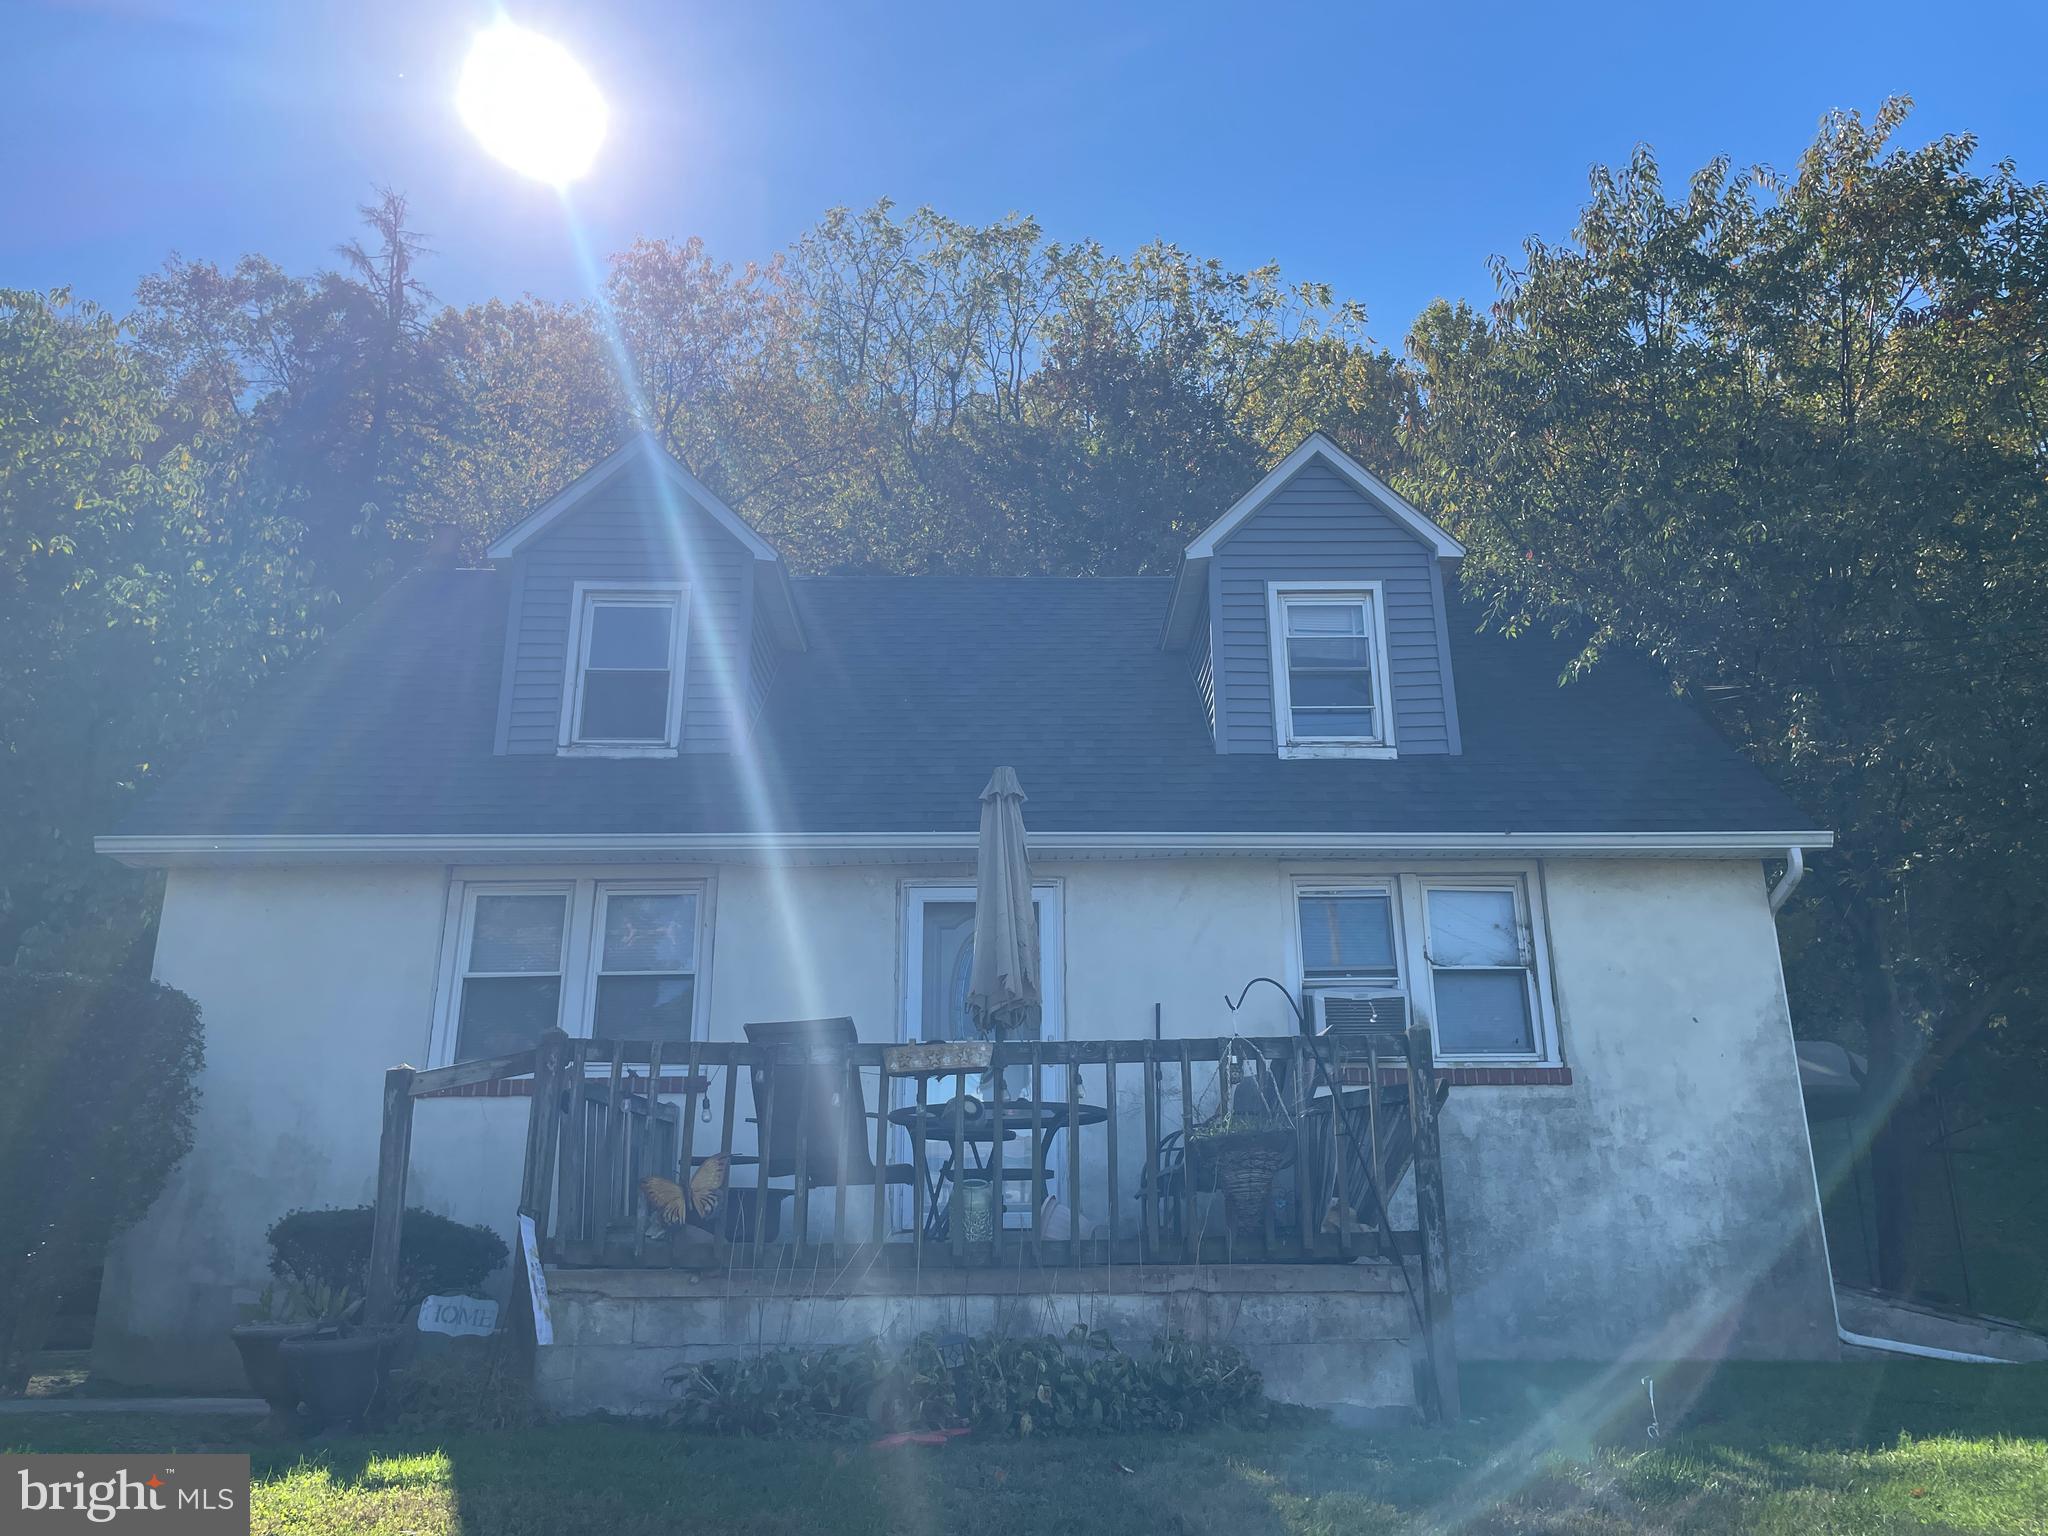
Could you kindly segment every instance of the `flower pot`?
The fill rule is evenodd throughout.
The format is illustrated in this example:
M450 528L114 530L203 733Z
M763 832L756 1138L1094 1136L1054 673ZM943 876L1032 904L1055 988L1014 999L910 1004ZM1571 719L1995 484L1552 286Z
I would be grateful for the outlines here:
M293 1383L314 1419L323 1426L358 1426L380 1388L390 1343L382 1332L359 1331L344 1333L329 1329L285 1340L279 1348Z
M249 1323L230 1328L230 1335L240 1355L245 1375L253 1392L271 1406L278 1416L290 1416L295 1409L301 1397L281 1353L283 1343L310 1331L308 1325L285 1323Z
M1189 1150L1199 1185L1211 1182L1223 1193L1227 1225L1234 1236L1251 1237L1263 1232L1273 1181L1293 1150L1294 1134L1287 1129L1251 1129L1227 1131L1191 1140Z

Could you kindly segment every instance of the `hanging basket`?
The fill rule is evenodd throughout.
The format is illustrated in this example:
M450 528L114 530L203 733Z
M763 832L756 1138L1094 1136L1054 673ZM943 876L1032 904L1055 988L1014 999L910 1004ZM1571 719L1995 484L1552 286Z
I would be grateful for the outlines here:
M1225 1129L1193 1137L1188 1145L1198 1185L1212 1182L1224 1197L1226 1218L1230 1231L1239 1237L1262 1233L1274 1178L1286 1164L1295 1144L1293 1132L1283 1127L1263 1128Z

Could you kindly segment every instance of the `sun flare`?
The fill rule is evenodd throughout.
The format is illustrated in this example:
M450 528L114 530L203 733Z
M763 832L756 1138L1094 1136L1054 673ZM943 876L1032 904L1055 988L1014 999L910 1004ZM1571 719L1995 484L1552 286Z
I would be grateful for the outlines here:
M587 174L606 135L609 110L595 82L578 61L556 41L503 20L478 35L465 62L457 92L457 107L465 124L489 153L522 175L562 188Z

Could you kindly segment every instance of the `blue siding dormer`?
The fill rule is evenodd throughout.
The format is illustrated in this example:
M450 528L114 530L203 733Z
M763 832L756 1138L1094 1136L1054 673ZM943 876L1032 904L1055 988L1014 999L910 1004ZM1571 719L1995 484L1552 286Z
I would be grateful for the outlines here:
M1377 627L1398 755L1445 755L1461 750L1455 688L1447 641L1445 566L1463 553L1457 542L1319 435L1307 442L1188 548L1176 587L1165 644L1186 647L1219 752L1269 754L1281 750L1283 733L1275 708L1275 590L1303 584L1373 584L1378 604Z
M510 610L499 714L498 751L507 754L555 754L560 750L579 586L681 588L684 625L681 724L675 750L687 753L731 752L742 746L782 649L802 647L784 571L773 550L659 447L641 440L621 450L493 546L491 556L507 567Z

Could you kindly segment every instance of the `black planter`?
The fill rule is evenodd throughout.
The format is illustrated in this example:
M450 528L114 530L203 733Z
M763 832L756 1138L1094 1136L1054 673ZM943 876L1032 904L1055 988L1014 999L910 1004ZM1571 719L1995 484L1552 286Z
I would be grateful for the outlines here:
M294 1384L281 1352L283 1343L309 1331L305 1324L251 1323L230 1328L230 1336L238 1349L246 1377L253 1392L271 1406L275 1414L286 1417L292 1414L300 1399L300 1392Z
M345 1334L329 1329L285 1340L279 1348L291 1380L314 1420L323 1427L359 1427L381 1384L390 1341L380 1332L357 1331Z

